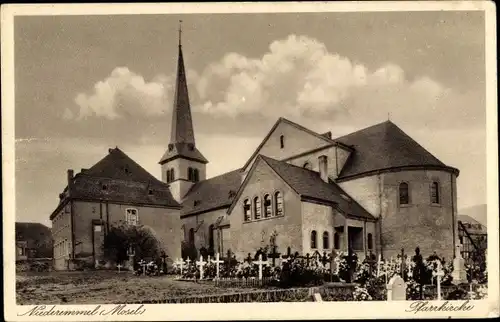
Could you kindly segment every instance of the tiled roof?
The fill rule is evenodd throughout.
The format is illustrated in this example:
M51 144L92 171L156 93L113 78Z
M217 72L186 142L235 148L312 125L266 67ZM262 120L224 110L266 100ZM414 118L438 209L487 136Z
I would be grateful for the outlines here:
M201 153L194 144L188 143L171 143L166 151L158 163L162 164L168 161L177 157L182 157L193 160L201 162L206 164L208 161Z
M447 168L458 173L458 170L448 167L410 137L391 121L387 121L335 139L334 140L353 147L355 151L352 152L340 174L339 179L358 175L375 171L401 167L416 166L429 166L441 168Z
M477 233L481 233L486 234L487 232L487 227L475 219L470 216L466 215L458 215L458 221L462 222L462 223L466 228L469 233L473 234ZM476 226L480 225L482 229L478 229L474 227L469 228L467 224L472 224L470 225Z
M70 198L94 199L119 202L176 207L180 206L173 198L167 185L154 177L119 149L109 149L109 154L89 169L78 174L74 177L70 191Z
M203 212L217 208L228 207L230 206L242 182L240 169L238 169L233 171L196 183L190 190L182 203L183 208L182 213L183 215Z
M350 217L359 217L374 220L375 218L366 210L353 199L341 188L335 183L331 181L328 183L322 180L318 172L313 171L260 155L260 156L277 174L301 196L337 204L340 210Z

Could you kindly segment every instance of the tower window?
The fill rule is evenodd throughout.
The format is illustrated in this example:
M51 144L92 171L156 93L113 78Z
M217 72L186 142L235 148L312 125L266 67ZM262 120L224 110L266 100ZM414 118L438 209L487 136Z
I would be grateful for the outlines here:
M440 204L439 185L439 183L437 182L432 182L431 187L431 203L436 204Z
M283 149L284 147L285 142L284 137L282 134L280 137L280 148Z
M323 234L323 249L329 249L329 233L325 231Z
M340 237L338 233L334 233L334 247L336 250L340 249Z
M199 180L199 171L198 169L194 169L193 172L193 180L194 182L198 182Z
M173 168L171 169L170 170L170 174L171 172L170 177L171 181L174 181L175 179L175 173Z
M409 187L408 183L404 182L402 182L399 186L399 203L400 205L404 205L409 204Z
M188 168L188 179L189 181L193 181L193 168L189 167Z

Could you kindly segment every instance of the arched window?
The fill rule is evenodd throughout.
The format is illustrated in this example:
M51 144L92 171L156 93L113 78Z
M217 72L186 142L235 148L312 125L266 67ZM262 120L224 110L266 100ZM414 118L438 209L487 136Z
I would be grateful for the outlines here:
M408 183L404 182L402 182L399 186L399 203L400 205L409 204L409 187Z
M175 173L173 167L171 170L170 168L171 175L170 173L171 181L173 181L175 180Z
M188 168L188 179L189 181L193 181L193 168L189 167Z
M274 204L275 208L274 215L277 216L283 215L283 197L281 193L282 192L277 191L274 195Z
M280 137L280 146L282 150L284 147L285 142L284 141L284 137L282 134Z
M244 221L250 221L251 219L251 210L250 203L249 199L245 199L243 203L244 219Z
M253 204L254 210L254 218L256 219L260 219L261 217L261 207L260 198L255 196Z
M435 204L439 204L440 202L439 187L439 183L437 182L432 182L431 187L431 203Z
M373 248L373 238L371 233L368 233L367 238L367 246L369 250L372 250Z
M195 241L195 237L194 228L191 228L189 231L189 243L190 245L194 245Z
M271 198L269 194L266 194L264 197L264 217L266 218L271 217L272 213L272 203Z
M198 169L194 169L193 172L193 180L194 182L198 182L199 180L199 171Z
M311 249L316 249L317 247L317 233L314 229L311 233Z
M334 233L334 247L336 250L340 249L340 237L338 233Z
M323 249L329 249L330 245L329 244L329 233L325 231L323 234Z
M171 178L170 176L171 174L170 169L167 169L166 174L166 181L167 183L171 182Z
M312 166L311 163L307 162L305 162L303 166L303 168L310 170L312 170Z
M212 251L214 248L214 226L212 223L209 227L209 247Z

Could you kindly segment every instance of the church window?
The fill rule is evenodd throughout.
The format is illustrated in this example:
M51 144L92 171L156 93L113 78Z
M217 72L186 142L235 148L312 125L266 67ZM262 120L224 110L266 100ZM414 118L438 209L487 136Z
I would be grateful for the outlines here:
M399 186L399 204L402 205L409 204L409 188L408 183L404 182L402 182Z
M214 248L214 226L212 223L209 227L209 249L213 250Z
M194 245L195 241L195 237L194 228L191 228L189 231L189 243L190 245Z
M166 172L166 181L167 183L171 182L170 171L170 170L169 168Z
M199 180L199 171L198 169L194 169L193 172L193 180L194 182L198 182Z
M275 208L274 215L277 216L283 215L283 197L281 192L277 191L274 195L274 204Z
M431 187L431 203L436 204L440 204L440 199L439 192L440 194L439 187L439 183L437 182L432 182Z
M307 162L305 162L303 166L303 168L310 170L312 170L312 166L311 163Z
M251 219L251 210L250 203L249 199L245 199L243 203L244 216L244 220L246 221L250 221Z
M284 136L282 134L280 137L280 148L283 149L284 147L284 142L285 144L284 140Z
M334 233L334 247L336 250L340 249L340 237L338 233Z
M193 168L189 167L188 168L188 179L189 181L193 181Z
M254 210L254 219L256 219L256 220L261 218L261 205L260 198L255 196L253 204Z
M316 249L317 247L317 233L314 229L311 233L311 249Z
M264 197L264 217L267 218L272 216L272 203L271 198L269 194L266 194Z
M330 245L329 244L329 233L325 231L323 234L323 249L329 249Z
M173 181L175 180L175 173L173 167L171 170L170 168L171 175L170 173L171 181Z
M137 209L133 208L127 208L126 211L126 223L129 225L134 225L132 226L138 225L138 213Z
M373 248L373 238L371 233L368 233L367 238L367 246L369 250L372 250Z

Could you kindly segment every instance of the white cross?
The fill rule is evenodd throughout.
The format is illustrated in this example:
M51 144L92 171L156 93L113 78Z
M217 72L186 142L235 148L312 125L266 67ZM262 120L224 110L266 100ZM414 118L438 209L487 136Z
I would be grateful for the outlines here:
M188 268L191 261L189 257L188 257L186 261Z
M183 273L183 267L184 261L181 259L177 259L175 263L177 265L180 267L180 274L182 277Z
M207 263L211 263L212 262L210 254L209 256L208 254Z
M377 275L376 273L377 279L380 275L380 271L381 261L381 254L378 255L377 268Z
M219 253L216 253L216 260L211 260L213 261L211 262L216 264L216 278L219 279L219 264L224 263L224 261L220 260L219 255Z
M259 259L258 261L254 261L253 263L259 265L259 280L262 280L262 273L263 273L262 269L263 265L268 265L268 261L263 261L262 258L262 254L259 254Z
M144 261L141 265L143 268L143 275L146 275L146 270L145 272L146 267L148 264Z
M117 265L118 271L120 274L120 270L122 266L123 265L119 264Z
M204 279L203 278L204 273L203 266L208 262L203 261L203 256L200 256L200 260L196 262L196 265L199 266L200 274L200 280Z
M441 277L444 276L444 272L442 269L440 260L437 260L437 271L433 271L432 275L435 276L436 276L437 284L437 300L441 301Z

